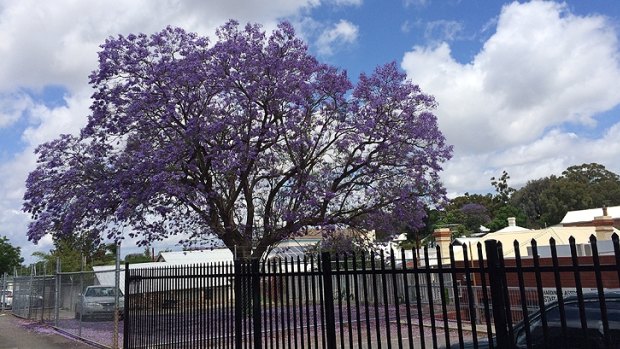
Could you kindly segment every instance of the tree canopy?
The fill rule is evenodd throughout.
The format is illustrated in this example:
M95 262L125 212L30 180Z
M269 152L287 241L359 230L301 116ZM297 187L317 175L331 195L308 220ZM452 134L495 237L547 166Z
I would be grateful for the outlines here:
M20 268L24 260L21 256L21 251L20 247L17 247L10 244L9 240L5 235L0 238L0 276L6 273L13 273L14 268Z
M103 244L97 242L97 237L91 232L82 234L53 236L54 248L47 253L38 251L33 253L33 256L38 258L37 269L42 270L54 271L56 267L57 259L60 259L61 269L62 272L71 272L86 270L93 266L102 265L110 265L115 263L116 255L116 244Z
M450 158L452 150L437 127L434 98L424 93L392 63L377 68L371 75L362 74L355 85L338 68L317 62L288 23L281 23L270 35L254 24L241 27L233 20L217 30L217 39L212 45L207 38L176 28L167 28L155 35L130 35L107 39L99 55L99 67L89 78L95 91L88 121L79 136L64 135L37 148L38 166L28 177L24 208L34 218L28 229L29 240L37 241L47 233L64 237L88 230L118 241L126 235L140 238L142 245L176 234L190 234L190 240L214 234L242 258L260 257L268 247L308 227L351 226L373 215L399 215L403 221L422 224L424 205L444 200L445 191L438 177L442 164Z
M528 218L528 224L532 227L542 227L559 223L568 211L620 205L620 176L608 170L602 165L594 163L569 166L560 176L551 176L528 182L525 186L515 192L510 201L513 206L521 208L526 214Z
M569 166L560 176L551 176L529 181L517 191L508 185L510 177L505 170L499 178L491 177L491 185L495 188L496 194L465 194L450 200L443 211L436 212L435 219L430 224L432 228L425 231L426 236L436 227L450 227L455 235L468 235L478 231L478 226L483 225L491 231L496 231L506 227L508 217L515 217L517 225L534 229L560 223L568 211L620 205L620 177L598 163Z

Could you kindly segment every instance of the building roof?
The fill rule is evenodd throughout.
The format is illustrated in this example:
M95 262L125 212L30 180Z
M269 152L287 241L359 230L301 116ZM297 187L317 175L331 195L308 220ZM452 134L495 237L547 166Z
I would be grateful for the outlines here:
M591 209L570 211L566 213L560 224L567 224L583 222L590 222L594 220L594 217L603 216L603 212L602 208L594 208L596 209ZM618 219L620 218L620 206L616 206L612 207L607 207L607 215L613 218Z
M531 229L526 228L516 225L516 218L514 217L509 217L508 220L508 226L495 232L496 233L519 233L524 232L531 231Z
M212 267L205 267L201 268L202 264L156 262L151 262L147 263L140 263L130 264L130 269L134 270L139 269L169 269L173 270L175 274L181 276L188 273L193 275L198 274L209 275L212 271ZM173 289L177 290L195 288L191 283L186 283L174 284L165 279L154 279L141 286L141 292L152 292L163 291ZM115 275L116 273L114 264L104 266L92 266L98 284L111 286L115 285ZM125 285L125 266L121 264L119 272L119 287L124 293ZM221 286L228 285L231 281L221 277L217 277L210 281L210 286ZM196 265L198 268L186 268L190 265ZM232 264L227 264L232 272Z
M230 262L234 261L234 254L229 248L218 248L216 249L209 249L199 250L183 251L161 252L157 258L158 262L163 262L175 264L194 264L207 263Z
M104 285L111 286L115 285L115 265L105 265L103 266L92 266L96 279L99 285ZM130 269L136 269L149 268L160 267L164 265L164 264L156 262L150 262L146 263L140 263L130 264ZM124 293L125 277L125 266L120 264L119 281L119 287Z

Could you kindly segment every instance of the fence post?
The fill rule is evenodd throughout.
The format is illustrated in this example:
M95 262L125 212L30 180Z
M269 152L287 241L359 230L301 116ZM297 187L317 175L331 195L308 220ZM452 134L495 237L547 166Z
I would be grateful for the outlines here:
M2 289L3 291L1 295L0 302L0 311L4 311L4 304L6 300L6 296L5 292L7 289L7 274L5 271L2 275Z
M234 305L235 309L234 314L234 322L235 326L234 330L235 342L235 349L242 349L242 339L243 335L242 331L243 301L242 288L241 286L242 280L241 280L244 276L241 270L242 264L240 260L236 259L234 262L234 277L235 281L234 287L235 301Z
M123 349L129 349L130 347L129 342L130 324L131 322L129 318L129 309L132 301L130 298L129 289L130 291L130 275L129 262L125 262L124 277L124 298L123 319L124 323L123 330Z
M55 293L54 320L54 324L57 328L58 326L59 318L60 298L61 276L60 271L61 273L60 257L57 257L56 262Z
M327 347L329 349L337 349L336 338L336 330L334 312L334 306L333 285L330 253L326 252L321 253L322 275L323 280L324 308L325 315L324 319L326 331Z
M115 300L114 309L114 318L113 316L114 323L114 327L112 349L118 349L119 345L119 311L119 305L120 297L119 299L120 275L120 257L121 243L117 241L116 246L115 274L115 283L114 302Z
M34 296L33 294L34 276L35 272L36 274L36 265L31 266L31 273L29 281L28 299L27 302L28 306L27 319L31 320L32 312L32 300Z
M496 347L501 348L511 348L510 338L508 333L507 324L505 297L504 293L505 285L503 272L500 266L500 257L498 251L498 244L496 240L486 240L485 245L490 289L491 293L492 311L496 337Z
M262 341L261 314L260 279L259 263L259 259L256 258L251 261L252 286L252 290L253 298L252 302L253 306L252 308L253 320L254 344L253 348L258 349L262 349Z
M5 271L2 275L2 286L1 290L3 291L0 295L0 311L4 312L4 304L6 297L5 292L7 288L6 285L7 281L6 280L6 273Z
M78 337L82 338L82 328L83 312L84 298L82 292L83 294L84 288L84 282L83 278L84 270L84 257L85 256L81 255L81 259L80 276L79 296L80 302L80 313L78 329Z
M46 264L44 264L44 272L42 278L42 285L41 304L41 322L44 322L44 317L45 309L46 301L45 303L46 298L47 298L45 293L46 279Z

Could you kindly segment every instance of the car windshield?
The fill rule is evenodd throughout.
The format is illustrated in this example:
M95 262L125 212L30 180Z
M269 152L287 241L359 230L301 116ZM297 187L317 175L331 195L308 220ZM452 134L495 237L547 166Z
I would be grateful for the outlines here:
M85 295L85 296L90 297L114 297L115 295L114 291L114 287L99 287L95 288L92 288L88 289ZM119 289L119 296L122 296L122 294Z

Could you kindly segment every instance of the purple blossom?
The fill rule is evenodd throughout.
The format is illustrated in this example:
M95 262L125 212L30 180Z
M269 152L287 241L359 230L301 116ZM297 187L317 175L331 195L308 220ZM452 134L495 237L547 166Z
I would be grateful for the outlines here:
M140 34L107 39L99 55L99 68L89 76L94 91L89 120L79 137L65 136L37 148L38 166L28 177L24 208L33 218L27 235L35 242L47 233L66 235L81 231L92 231L103 237L122 239L123 228L147 242L189 232L195 240L212 233L243 257L260 256L267 247L308 227L323 225L350 225L364 216L377 217L385 213L396 214L414 227L422 222L421 205L446 199L438 174L443 163L451 157L451 150L437 126L434 99L420 90L392 63L377 68L371 75L362 75L354 87L345 72L315 60L287 22L268 35L259 25L249 24L242 28L233 20L217 30L217 41L211 44L208 39L172 26L150 36Z

